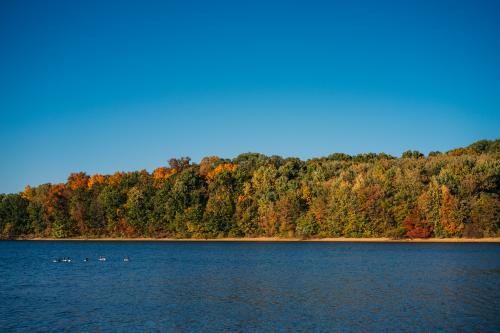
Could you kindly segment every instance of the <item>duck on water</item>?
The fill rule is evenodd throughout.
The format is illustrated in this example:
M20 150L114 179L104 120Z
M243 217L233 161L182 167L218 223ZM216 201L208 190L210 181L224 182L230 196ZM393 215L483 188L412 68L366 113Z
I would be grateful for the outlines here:
M63 258L58 258L53 260L54 263L65 262L70 262L72 261L70 257L61 257Z
M60 257L56 259L51 260L55 263L66 262L70 262L73 260L69 257ZM99 256L98 261L105 261L108 259L104 256ZM126 255L123 259L124 262L129 262L130 260L131 259L127 256ZM89 258L87 257L83 259L84 262L88 262L89 260Z

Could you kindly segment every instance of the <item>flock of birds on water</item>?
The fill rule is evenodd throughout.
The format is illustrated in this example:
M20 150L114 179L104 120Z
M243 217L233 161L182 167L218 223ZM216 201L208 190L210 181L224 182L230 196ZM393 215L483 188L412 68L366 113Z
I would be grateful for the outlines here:
M72 259L69 257L61 257L63 258L58 258L53 260L54 263L67 263L72 262ZM98 259L98 261L105 261L108 259L104 256L100 256ZM127 256L126 255L123 259L124 262L129 262L130 260L131 259ZM85 262L86 262L90 261L89 257L82 260Z

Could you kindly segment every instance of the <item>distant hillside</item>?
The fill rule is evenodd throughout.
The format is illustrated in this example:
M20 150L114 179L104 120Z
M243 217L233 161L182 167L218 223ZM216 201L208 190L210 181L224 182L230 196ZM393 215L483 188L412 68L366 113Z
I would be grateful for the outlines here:
M395 238L456 237L500 236L500 139L492 141L484 140L443 153L433 151L426 157L418 151L406 151L399 159L386 154L362 154L354 156L338 153L305 161L295 158L284 158L253 153L242 154L233 159L224 159L214 156L204 158L199 164L191 163L189 158L171 159L168 166L159 167L151 173L143 171L90 176L82 172L71 174L65 184L45 184L35 187L28 187L20 194L0 194L0 232L2 238L31 237L159 237L203 238L273 236L282 237L391 237Z

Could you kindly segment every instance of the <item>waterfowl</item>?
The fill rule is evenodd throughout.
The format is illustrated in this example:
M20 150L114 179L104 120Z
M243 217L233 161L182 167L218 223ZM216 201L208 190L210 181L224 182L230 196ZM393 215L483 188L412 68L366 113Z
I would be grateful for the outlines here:
M127 256L125 256L123 260L124 262L128 262L129 261L129 257Z
M102 256L100 256L98 260L101 261L106 261L106 257Z

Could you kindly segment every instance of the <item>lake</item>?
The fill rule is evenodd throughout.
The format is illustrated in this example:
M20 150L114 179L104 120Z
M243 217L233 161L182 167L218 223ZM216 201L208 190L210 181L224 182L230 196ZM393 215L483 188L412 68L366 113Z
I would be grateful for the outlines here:
M295 331L308 332L441 331L500 332L500 244L328 243L289 242L281 243L253 242L195 242L1 241L0 246L0 331L24 332L48 331L53 332L213 332L228 331L261 332ZM72 257L72 263L52 262L59 257ZM107 256L107 261L97 261L98 256ZM125 256L130 258L129 262L122 261Z

